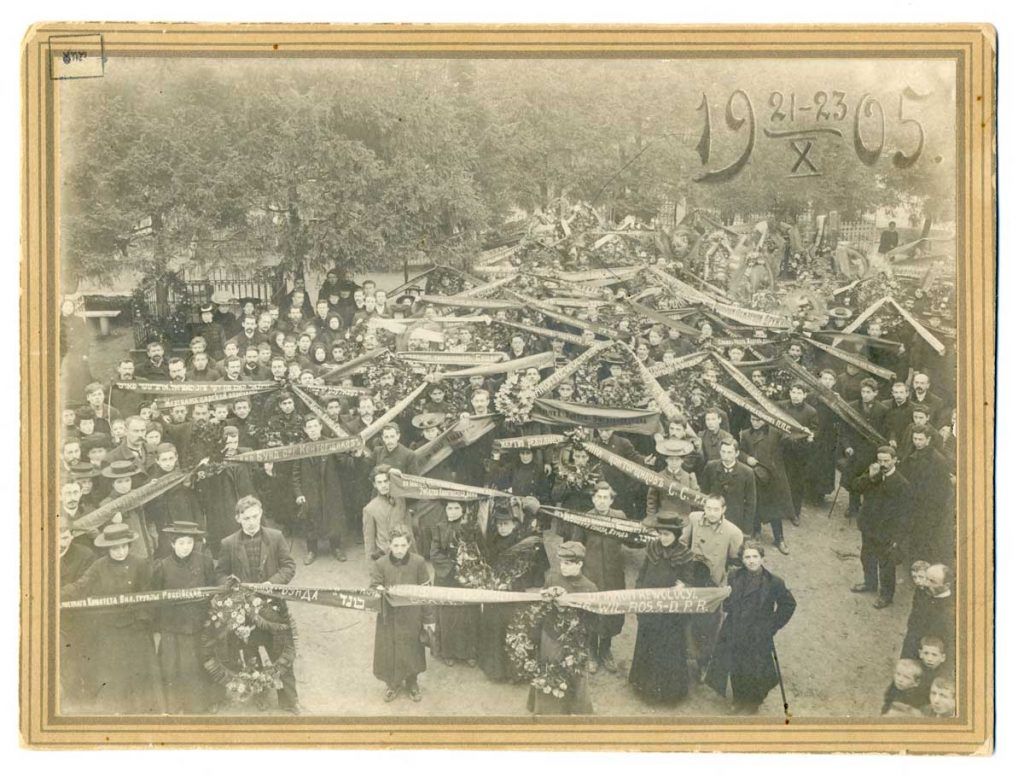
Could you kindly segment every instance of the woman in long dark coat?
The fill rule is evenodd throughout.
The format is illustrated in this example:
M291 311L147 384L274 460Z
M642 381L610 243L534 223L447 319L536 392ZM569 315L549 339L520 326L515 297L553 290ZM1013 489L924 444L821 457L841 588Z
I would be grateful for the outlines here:
M768 425L756 415L752 415L750 421L751 427L740 432L740 450L742 454L739 459L753 468L757 479L757 508L759 524L771 523L775 544L783 553L788 553L784 540L782 521L793 517L794 512L788 479L782 457L781 432Z
M637 614L637 634L629 682L649 702L673 703L688 695L687 614ZM696 584L699 564L694 561L691 551L678 541L683 529L683 516L670 512L660 512L643 523L658 531L659 536L648 544L644 560L636 583L637 588L667 588L675 586Z
M154 714L163 712L164 707L160 672L151 631L152 613L145 606L120 606L107 610L93 610L83 614L91 618L89 626L94 633L90 643L103 645L90 655L88 685L97 712L108 714ZM129 547L139 537L126 523L111 523L104 527L103 531L94 541L95 546L107 552L107 556L97 559L78 580L61 588L61 600L72 600L95 596L112 596L144 592L151 589L151 561L129 554Z
M190 602L176 602L163 605L156 611L156 630L161 634L157 652L168 712L190 714L207 712L216 700L215 687L203 665L201 633L208 602L201 600ZM215 586L217 581L213 560L200 542L205 534L197 523L186 521L176 521L162 529L172 552L154 563L153 589L157 590Z
M439 607L437 613L437 656L450 666L457 660L466 660L471 667L476 665L477 644L478 640L479 605L450 605ZM465 512L461 502L454 501L445 503L445 519L431 531L429 556L435 572L434 584L441 587L464 587L458 580L456 564L460 535L465 529Z
M435 628L432 607L415 605L393 607L383 600L376 624L373 667L374 676L387 684L384 696L386 702L392 702L404 686L413 702L422 700L417 678L426 669L425 652L419 636L423 629L431 630ZM392 530L388 554L377 559L370 567L370 587L384 588L400 584L423 585L429 583L429 573L426 561L419 555L409 551L412 541L411 530L400 524Z
M502 511L491 515L491 524L482 540L482 552L495 574L510 579L509 591L522 592L529 587L538 587L543 581L550 564L542 544L536 545L532 551L532 558L528 564L524 564L519 554L511 549L529 536L529 531L517 521L509 511ZM502 603L498 604L482 604L479 624L477 658L480 666L489 679L500 682L507 681L512 675L512 666L505 647L505 640L508 627L522 605ZM513 575L513 569L525 573Z
M732 685L734 713L754 714L770 691L780 682L773 658L773 637L791 618L796 607L795 600L782 579L763 568L764 546L758 541L746 541L741 551L744 566L729 575L730 595L722 605L726 615L705 679L706 683L725 698L727 683Z

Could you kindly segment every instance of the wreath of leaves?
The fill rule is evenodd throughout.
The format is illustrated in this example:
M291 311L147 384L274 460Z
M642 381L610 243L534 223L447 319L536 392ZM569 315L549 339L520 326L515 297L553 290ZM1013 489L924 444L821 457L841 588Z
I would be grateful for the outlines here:
M235 701L244 702L270 689L282 689L281 677L283 670L294 663L296 652L296 624L283 603L275 599L265 598L248 589L237 586L228 591L212 596L201 636L204 668L216 682L224 686L229 696ZM270 632L272 636L271 650L279 656L269 665L262 665L258 654L245 659L244 651L252 632L258 629ZM236 661L234 654L239 654L240 659Z
M551 601L541 601L516 613L506 633L506 651L510 659L514 675L521 680L528 680L538 691L560 699L565 697L573 681L585 671L589 657L586 626L576 609L559 607ZM561 656L557 661L541 660L539 656L539 634L546 620L552 625L556 634L556 640L561 648Z
M534 563L534 557L542 541L539 536L533 535L527 537L509 549L505 555L507 562L503 562L500 569L495 569L486 559L475 536L469 530L459 536L455 556L455 573L459 583L471 588L491 590L511 590L516 582L529 573Z
M494 408L504 416L506 423L516 426L520 426L529 422L537 395L534 387L524 385L518 380L508 379L502 385L494 396Z

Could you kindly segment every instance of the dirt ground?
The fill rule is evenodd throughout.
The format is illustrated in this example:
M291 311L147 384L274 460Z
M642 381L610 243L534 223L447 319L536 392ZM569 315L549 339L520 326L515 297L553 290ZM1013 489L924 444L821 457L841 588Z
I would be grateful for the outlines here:
M872 596L851 594L850 586L861 581L858 531L844 516L847 495L841 493L830 520L826 506L805 506L801 527L785 526L791 554L785 557L770 547L766 566L785 580L798 602L793 620L775 637L791 713L796 717L877 716L902 639L911 597L907 567L901 567L894 606L878 612L871 606ZM384 685L371 675L375 617L371 614L295 602L290 605L298 625L297 683L303 714L337 716L426 716L526 715L527 686L491 683L479 669L458 663L451 667L428 655L428 669L420 678L423 700L415 704L404 696L389 704L383 702ZM626 679L635 641L636 620L628 615L623 633L614 640L612 649L620 669L615 675L602 670L591 678L591 692L596 714L606 716L708 717L725 714L729 704L710 689L692 680L689 698L672 709L648 706L633 693ZM361 546L350 547L346 564L324 556L308 567L301 564L305 543L296 539L293 551L299 563L293 585L362 588L369 582ZM116 358L130 347L130 331L118 327L111 336L94 344L91 358L95 375L108 375ZM777 687L762 706L761 717L783 720L782 695ZM641 551L630 551L626 584L633 585L641 560ZM223 711L253 714L253 707L237 707Z
M861 580L858 531L843 516L846 495L841 495L830 520L825 507L808 507L800 527L787 526L788 558L770 548L766 566L784 578L798 602L795 616L776 639L790 711L795 717L876 716L902 640L911 594L903 569L894 606L880 612L871 607L872 597L850 593L849 587ZM295 602L290 605L298 626L299 652L296 671L301 708L306 714L340 716L444 715L449 716L526 715L527 686L492 683L480 670L458 662L451 668L428 654L427 671L419 678L424 700L414 704L404 695L388 705L382 700L384 685L371 675L375 615ZM613 641L613 653L620 670L613 675L603 669L590 679L596 715L705 717L726 714L729 702L693 680L689 697L674 708L650 707L634 694L627 681L636 631L636 619L628 615L624 632ZM350 547L346 564L323 556L310 566L299 564L293 585L362 588L368 580L361 546ZM777 687L762 706L761 717L783 719L782 695ZM642 558L642 551L628 551L627 586L633 586ZM295 540L293 551L298 560L304 553L304 542ZM554 547L555 537L548 536L549 553Z

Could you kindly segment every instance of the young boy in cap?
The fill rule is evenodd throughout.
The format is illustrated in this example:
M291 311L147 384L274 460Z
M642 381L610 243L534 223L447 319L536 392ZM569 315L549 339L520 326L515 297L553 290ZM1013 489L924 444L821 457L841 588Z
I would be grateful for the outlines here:
M157 653L168 714L195 714L210 711L216 697L215 688L209 673L205 670L201 636L208 605L205 599L193 602L174 602L162 605L156 611L155 631L160 635ZM161 528L161 544L170 547L170 553L155 562L152 583L153 590L183 589L214 586L218 583L213 561L201 542L205 534L198 523L184 520L174 520Z
M597 586L582 573L587 550L580 542L570 541L560 545L557 551L558 569L551 569L545 578L545 588L541 594L554 597L558 607L557 597L566 593L586 593L597 592ZM573 677L562 699L540 692L531 686L527 703L527 709L535 714L593 714L593 707L589 692L589 673L583 672ZM563 651L555 625L553 616L548 616L542 623L537 659L542 662L562 660ZM589 632L596 627L593 614L578 609L578 615ZM597 668L588 664L591 673ZM589 663L595 663L592 657Z

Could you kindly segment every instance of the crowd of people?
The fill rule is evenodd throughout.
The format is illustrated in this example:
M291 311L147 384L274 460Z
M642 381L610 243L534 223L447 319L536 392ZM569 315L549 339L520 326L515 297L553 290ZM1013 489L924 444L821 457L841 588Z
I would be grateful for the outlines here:
M736 713L754 713L779 680L772 637L793 617L797 603L783 580L764 566L769 549L789 555L786 532L799 528L806 504L832 505L843 490L860 532L863 579L851 592L873 595L877 610L893 605L901 563L916 584L911 614L883 714L953 714L956 415L953 384L934 385L913 329L885 332L870 318L831 355L800 338L753 330L744 337L698 306L678 318L686 327L662 320L674 307L670 293L643 302L659 314L644 317L621 286L598 304L565 305L526 319L514 307L457 302L465 287L408 286L391 295L340 266L311 294L301 282L274 300L214 298L199 307L186 350L154 338L140 355L125 354L111 375L66 375L61 448L61 595L64 600L132 592L221 586L235 582L289 584L296 573L295 542L302 565L365 561L367 586L382 589L398 584L474 587L467 554L511 591L541 590L554 600L563 593L624 590L628 540L570 516L631 521L645 545L636 588L731 587L720 610L699 614L637 614L637 638L627 680L648 703L678 704L696 677L732 700ZM224 695L204 666L205 601L66 612L62 618L61 688L65 709L125 713L199 713L217 708ZM372 669L390 703L403 692L418 702L426 648L450 665L459 660L500 682L517 678L506 640L519 605L488 603L478 605L381 607ZM587 631L586 664L561 698L531 689L529 707L535 713L594 713L586 678L597 671L619 672L612 648L626 615L579 613ZM569 430L522 413L540 385L558 407L645 410L654 422L635 429L599 414ZM394 492L397 472L508 494L510 498L416 498ZM257 462L234 460L244 453L362 435L364 443L350 451ZM88 515L154 482L180 473L180 482L152 497L141 497L97 525ZM501 354L468 375L446 379L438 355ZM563 659L554 612L536 632L539 661ZM280 672L279 706L300 709L292 665ZM675 412L667 412L639 372L666 377ZM660 478L656 485L594 454L593 444ZM490 423L457 444L442 445L452 429L480 419ZM389 412L413 385L426 381L422 394L399 414ZM772 412L728 399L730 393L771 399ZM680 374L668 369L703 352L713 357ZM578 358L588 366L552 383L547 379ZM838 331L853 315L836 308L825 328ZM278 657L274 641L254 639L247 648ZM619 343L591 356L604 331L619 335ZM503 365L550 353L540 365L505 370ZM875 436L836 410L836 400L853 411ZM166 390L189 383L210 384L209 393ZM879 368L892 379L862 369L861 361ZM785 368L795 363L813 383ZM633 314L634 330L617 324Z

